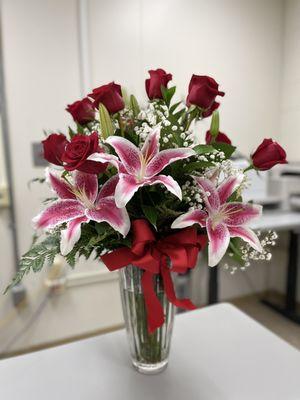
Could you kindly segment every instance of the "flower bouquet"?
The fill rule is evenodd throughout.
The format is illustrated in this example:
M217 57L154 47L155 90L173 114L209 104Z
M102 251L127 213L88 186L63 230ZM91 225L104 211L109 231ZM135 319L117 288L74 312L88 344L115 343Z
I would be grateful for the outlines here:
M45 179L54 193L54 198L47 199L48 204L33 221L39 233L30 250L21 258L18 272L10 286L17 284L30 270L39 271L46 263L52 264L55 256L60 253L70 265L74 266L79 256L101 259L110 271L119 270L122 302L134 366L141 372L150 373L161 371L167 365L173 322L174 306L189 310L196 308L190 299L177 297L173 282L177 274L183 274L196 266L198 253L208 251L208 266L213 267L218 265L227 251L235 263L239 262L243 268L249 264L249 259L270 259L268 247L275 237L261 239L248 227L252 220L261 216L262 206L242 202L242 191L248 186L247 171L251 169L266 170L277 164L286 162L285 151L272 139L265 139L251 157L248 168L241 170L230 159L236 149L227 135L219 131L218 98L225 95L212 77L192 75L186 101L173 102L176 88L169 84L173 76L160 69L149 71L150 75L145 84L149 102L142 108L132 94L129 98L117 83L113 82L95 89L87 97L68 106L67 110L75 120L75 128L68 127L68 135L53 132L43 141L44 157L50 164ZM203 144L199 133L199 121L211 117L211 123Z

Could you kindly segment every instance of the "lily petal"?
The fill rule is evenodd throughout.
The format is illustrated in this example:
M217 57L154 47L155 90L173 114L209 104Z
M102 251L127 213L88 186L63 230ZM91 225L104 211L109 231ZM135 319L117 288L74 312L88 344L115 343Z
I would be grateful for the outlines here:
M63 256L67 255L72 250L74 246L80 238L81 234L81 224L84 223L88 222L89 220L86 216L82 216L71 221L67 223L67 228L61 231L60 251Z
M212 218L208 218L206 224L209 242L208 249L208 265L212 267L217 265L225 254L230 242L230 236L228 228L225 224L221 223L214 225L211 219Z
M168 165L178 160L181 160L189 157L195 155L194 149L186 148L178 148L176 149L170 149L164 150L160 152L155 156L152 159L147 165L145 172L145 176L149 178L153 177L159 173Z
M95 200L97 196L98 188L98 180L97 175L78 171L74 171L74 177L75 189L82 193L82 192L85 193L90 202L94 203Z
M218 192L216 188L212 182L208 179L195 176L194 175L194 179L198 184L201 190L206 207L211 211L215 211L219 209L220 204L220 200Z
M86 216L92 220L99 222L106 222L114 228L117 231L121 233L124 237L128 234L130 227L130 220L126 208L117 208L114 197L105 197L100 200L98 204L96 209L90 209L86 210Z
M36 228L52 228L58 225L76 218L80 217L84 215L84 207L79 201L70 199L64 200L59 200L43 211L37 216L32 220Z
M240 185L244 177L243 174L239 174L238 176L230 177L224 181L222 183L218 188L218 192L220 199L221 204L225 203L227 200L232 194Z
M134 176L126 174L119 174L119 181L116 187L115 194L115 199L117 207L121 208L125 207L127 203L128 203L135 193L139 188L145 185L145 182L137 182L137 181Z
M111 136L105 141L113 147L120 159L125 168L128 173L134 175L138 175L141 169L141 153L139 149L132 143L128 140L124 138L116 136Z
M148 134L141 151L145 160L150 161L159 151L160 130L160 126L154 129Z
M182 192L180 187L178 183L170 176L163 175L159 175L148 179L148 180L146 184L152 185L157 184L161 184L165 186L169 191L181 200L182 200Z
M116 167L119 171L120 166L120 162L117 157L111 154L103 153L93 153L86 159L88 160L97 162L102 163L109 163Z
M72 191L72 187L65 181L59 177L58 177L56 172L52 171L48 168L46 170L46 180L48 181L52 188L57 194L61 199L76 199L75 195Z
M225 204L220 211L224 214L224 223L229 226L237 226L247 224L258 218L260 218L262 214L262 205L251 204L245 203L233 202Z
M258 237L257 236L251 229L247 227L243 227L239 226L240 227L228 227L229 231L231 237L238 237L249 243L251 247L252 247L259 252L263 251L261 244Z
M202 227L205 227L206 223L207 213L201 210L192 210L182 215L175 219L171 226L172 229L179 229L187 227L197 223L198 224Z
M114 175L103 185L99 193L96 203L101 199L105 197L113 196L115 192L116 186L119 181L119 177L118 175Z

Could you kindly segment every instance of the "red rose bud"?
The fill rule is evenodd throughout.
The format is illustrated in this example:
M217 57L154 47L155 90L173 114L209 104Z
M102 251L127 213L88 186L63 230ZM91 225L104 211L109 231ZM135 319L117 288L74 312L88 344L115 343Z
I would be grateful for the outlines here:
M122 97L121 86L112 82L111 83L99 87L95 89L93 89L92 93L88 95L90 97L94 99L94 107L98 109L100 102L105 106L109 113L113 114L119 112L126 106Z
M87 98L83 99L75 102L67 106L66 111L68 111L72 116L75 122L80 123L78 124L83 125L95 119L95 110L93 104L91 100Z
M97 174L102 172L106 169L107 165L106 163L104 164L86 159L92 154L98 152L103 152L103 149L99 145L98 135L97 132L93 132L91 135L87 136L78 134L73 137L71 141L67 145L64 153L62 157L64 164L64 168L68 171L78 170L79 171L88 173Z
M227 135L225 133L219 132L215 139L215 142L218 143L226 143L231 145L232 142L231 141ZM206 144L210 144L211 143L213 138L210 132L211 131L207 131L206 133L206 137L205 138Z
M218 90L219 85L217 83L213 78L207 76L203 76L193 75L190 82L189 87L189 92L187 97L186 102L188 106L193 105L197 106L206 112L212 113L211 108L218 109L218 103L214 104L217 96L223 96L226 94Z
M173 79L172 78L172 74L167 73L162 69L158 69L154 70L149 70L150 78L145 80L145 86L147 94L150 100L155 99L162 99L163 97L161 90L161 86L167 87L168 82Z
M61 165L63 164L62 160L62 156L65 150L66 145L69 143L65 136L66 135L53 133L54 134L49 135L46 139L42 141L44 158L49 162L56 165Z
M215 102L209 107L209 108L202 112L202 118L205 118L211 116L213 112L219 108L220 104L221 103Z
M251 156L253 164L255 168L262 171L271 169L274 165L279 164L285 164L287 163L285 150L281 147L278 143L271 139L264 139L262 143L258 147L255 152Z

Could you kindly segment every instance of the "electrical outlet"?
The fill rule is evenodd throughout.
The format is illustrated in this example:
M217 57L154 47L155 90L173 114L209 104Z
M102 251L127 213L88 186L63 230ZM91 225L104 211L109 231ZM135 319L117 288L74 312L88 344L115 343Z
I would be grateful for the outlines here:
M33 142L32 145L32 149L33 165L36 167L44 167L48 166L48 162L44 159L43 154L43 148L42 143L38 142Z
M18 284L11 289L12 295L13 303L15 307L22 307L26 305L27 295L25 287L23 284Z

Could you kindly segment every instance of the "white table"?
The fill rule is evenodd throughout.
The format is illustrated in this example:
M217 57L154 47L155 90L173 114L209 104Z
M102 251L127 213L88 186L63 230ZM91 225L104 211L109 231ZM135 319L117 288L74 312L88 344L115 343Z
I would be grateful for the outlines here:
M141 375L131 368L128 354L125 330L26 355L0 361L0 399L6 400L155 400L300 400L300 352L231 305L224 303L180 315L176 319L169 367L162 374L154 376Z

